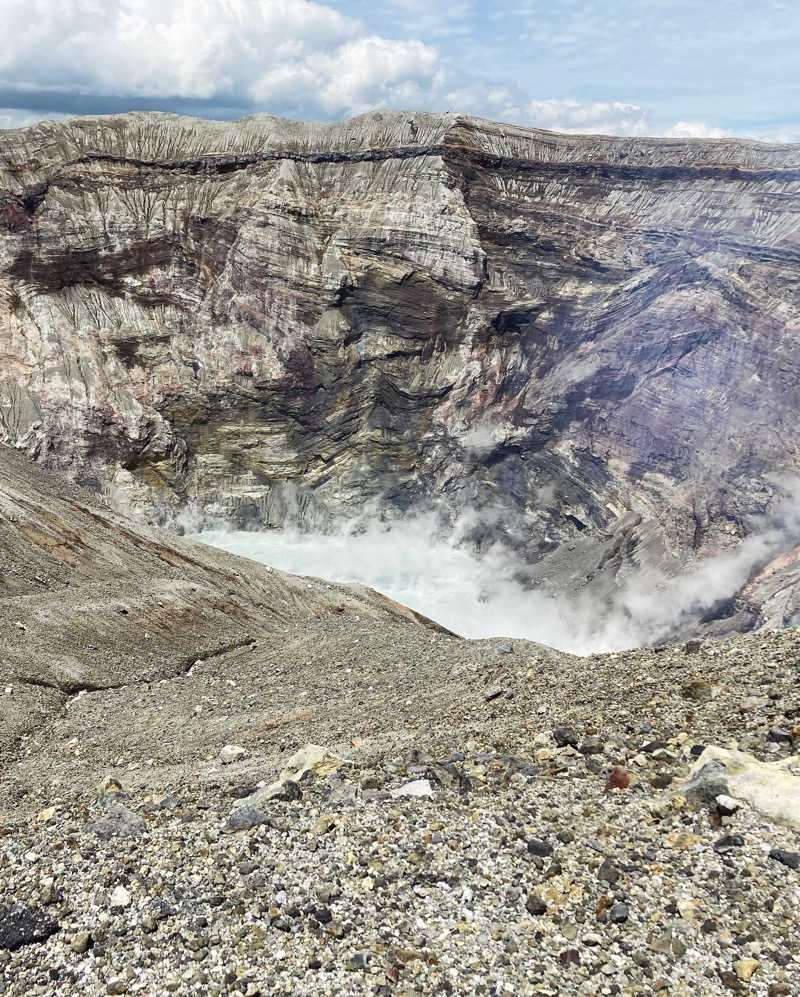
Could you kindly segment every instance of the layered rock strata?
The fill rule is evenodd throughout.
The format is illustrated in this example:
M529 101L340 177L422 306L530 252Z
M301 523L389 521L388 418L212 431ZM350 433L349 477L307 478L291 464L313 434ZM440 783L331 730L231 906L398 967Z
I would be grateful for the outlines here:
M118 508L167 522L184 510L264 527L291 519L321 527L372 507L391 516L433 504L452 521L468 515L478 544L501 538L533 565L532 581L606 590L642 560L667 572L736 544L774 503L776 484L798 473L800 266L800 146L557 135L452 115L377 113L340 124L312 125L259 116L231 124L144 113L46 124L0 135L0 435L12 444L102 490ZM762 588L719 610L738 627L796 620L794 538L760 562Z

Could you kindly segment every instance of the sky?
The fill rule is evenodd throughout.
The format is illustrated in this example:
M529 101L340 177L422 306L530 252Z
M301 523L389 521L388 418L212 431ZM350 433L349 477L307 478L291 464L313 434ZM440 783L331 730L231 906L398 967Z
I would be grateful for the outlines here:
M18 127L44 118L150 109L234 119L257 111L310 120L335 120L379 108L464 112L506 122L564 131L688 137L746 136L773 142L800 141L800 3L796 0L587 0L511 0L505 3L469 0L203 0L0 0L0 128Z

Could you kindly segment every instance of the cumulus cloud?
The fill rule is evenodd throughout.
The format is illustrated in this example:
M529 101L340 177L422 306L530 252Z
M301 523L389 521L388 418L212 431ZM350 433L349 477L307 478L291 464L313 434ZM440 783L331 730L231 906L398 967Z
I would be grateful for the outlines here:
M679 121L664 133L665 137L683 138L715 139L728 137L732 134L727 130L709 125L702 121Z
M355 113L368 107L419 98L435 89L439 58L436 49L417 40L396 40L369 34L361 22L314 0L195 0L191 3L164 4L161 0L74 0L66 5L48 0L8 0L0 6L0 36L15 41L0 48L0 88L23 95L35 90L57 95L76 92L92 95L144 95L156 98L178 97L205 100L230 98L238 103L303 109L305 113L338 114Z
M623 102L580 102L572 100L550 100L531 100L528 109L530 123L549 130L568 132L622 135L634 135L653 134L646 111L640 105Z
M357 114L377 106L413 107L424 101L435 84L439 71L437 50L418 41L396 41L374 36L369 36L352 40L330 51L300 54L297 58L285 60L270 68L249 86L248 94L255 102L268 104L274 100L284 104L293 102L299 107L317 107L327 114L351 113Z

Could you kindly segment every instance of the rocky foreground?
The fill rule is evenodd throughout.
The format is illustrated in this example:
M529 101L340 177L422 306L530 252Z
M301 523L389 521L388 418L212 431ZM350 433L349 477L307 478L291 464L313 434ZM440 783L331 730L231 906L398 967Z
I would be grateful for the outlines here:
M579 659L525 641L464 641L368 591L292 577L136 526L0 448L0 718L0 992L6 995L317 994L794 994L800 973L800 800L793 763L800 740L800 632L788 630Z

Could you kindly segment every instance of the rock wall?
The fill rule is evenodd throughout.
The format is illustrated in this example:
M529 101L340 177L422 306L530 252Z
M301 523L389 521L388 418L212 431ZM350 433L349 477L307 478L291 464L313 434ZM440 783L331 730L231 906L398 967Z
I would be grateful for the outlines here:
M800 146L558 135L450 115L375 113L340 124L312 125L259 116L231 124L150 114L80 119L0 133L0 438L100 489L116 507L163 523L186 509L240 523L274 525L290 516L318 527L373 507L391 516L432 504L452 520L468 517L476 543L504 539L532 565L532 581L605 588L645 559L671 573L695 555L709 555L736 543L773 501L776 484L798 472L797 414L800 409ZM737 620L764 618L757 592L732 611ZM790 559L767 576L781 592ZM797 605L783 601L778 623L793 620Z

